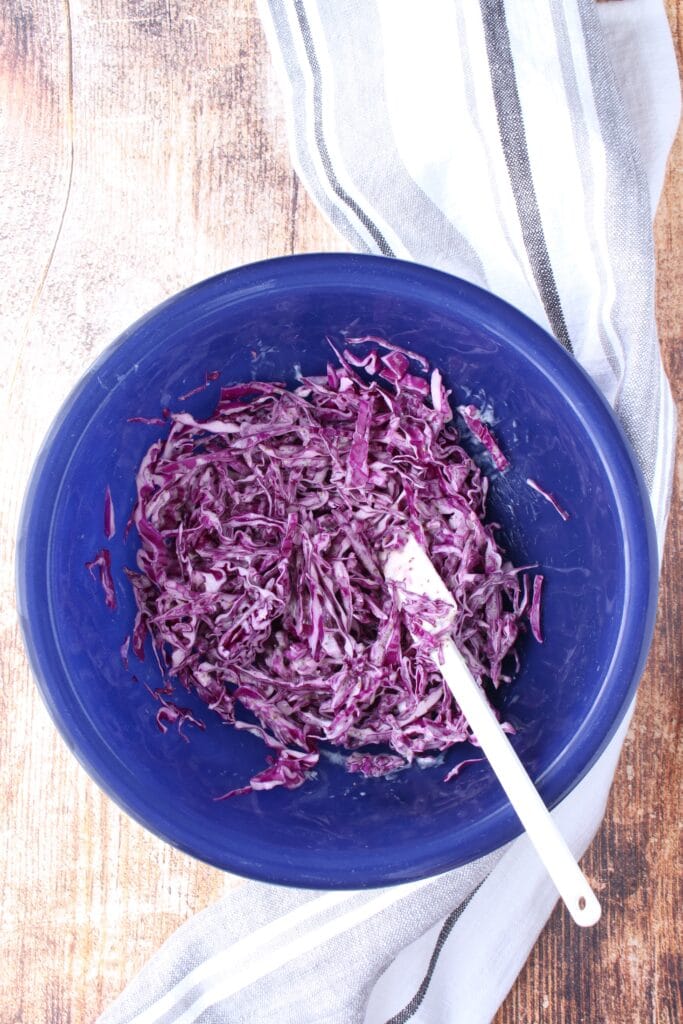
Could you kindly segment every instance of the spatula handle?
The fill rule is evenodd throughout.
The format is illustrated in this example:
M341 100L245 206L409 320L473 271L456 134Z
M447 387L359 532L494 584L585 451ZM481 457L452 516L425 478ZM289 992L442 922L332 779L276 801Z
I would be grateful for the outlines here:
M506 735L452 640L448 639L439 653L434 656L442 674L537 852L573 919L582 927L596 924L601 915L600 904Z

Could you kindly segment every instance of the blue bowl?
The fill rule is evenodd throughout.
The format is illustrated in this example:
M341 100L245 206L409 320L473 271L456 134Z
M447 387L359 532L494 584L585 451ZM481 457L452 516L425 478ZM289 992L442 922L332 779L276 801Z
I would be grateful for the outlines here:
M81 380L59 414L37 460L25 501L18 547L18 593L25 641L39 689L66 742L92 777L128 814L169 843L224 870L272 882L319 888L356 888L403 882L454 868L502 845L522 830L487 763L474 764L448 785L442 781L447 768L473 753L464 745L431 768L412 767L387 781L350 776L333 758L322 758L316 779L294 791L272 790L217 803L215 799L264 766L265 748L255 737L224 726L200 701L184 694L181 701L206 723L206 732L191 730L188 744L172 730L162 736L155 726L156 705L143 684L155 687L160 679L153 657L125 671L118 651L135 615L132 595L121 570L135 565L136 539L121 530L134 500L134 476L142 454L163 428L127 423L130 416L156 416L163 405L208 415L217 399L218 383L182 403L176 397L199 384L207 370L220 369L222 383L252 379L286 379L323 370L330 353L323 336L344 331L379 333L427 356L442 372L456 402L490 403L497 421L495 430L512 468L492 479L490 514L502 527L502 540L515 563L538 563L546 577L543 646L526 637L520 647L522 666L517 680L499 695L503 712L519 729L512 742L550 807L570 792L608 744L634 695L651 640L656 605L657 561L653 526L644 484L617 422L588 377L556 342L518 311L478 288L434 270L398 261L366 256L328 254L277 259L240 268L196 285L153 310L116 341ZM84 565L103 544L103 494L110 485L119 528L110 546L119 608L111 613ZM567 523L524 482L531 477L559 497L572 515Z

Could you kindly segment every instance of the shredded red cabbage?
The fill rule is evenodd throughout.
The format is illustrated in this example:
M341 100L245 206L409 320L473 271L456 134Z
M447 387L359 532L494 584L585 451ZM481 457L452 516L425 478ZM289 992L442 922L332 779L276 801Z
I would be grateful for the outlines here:
M554 495L541 487L534 479L527 478L526 483L529 487L541 495L544 499L550 503L555 510L566 523L570 518L570 513L564 509Z
M147 687L152 697L160 703L161 707L156 716L157 726L161 732L167 732L168 725L175 724L178 732L182 739L189 742L183 731L183 726L187 723L193 724L202 730L206 729L205 724L193 716L189 709L181 707L164 697L162 690L151 690Z
M427 752L438 752L474 737L429 654L434 642L411 621L410 601L400 611L395 592L384 581L380 556L413 531L458 602L452 635L478 682L496 687L508 681L517 664L514 646L529 606L529 584L498 550L493 526L485 524L488 480L462 448L438 369L427 378L410 372L412 363L427 371L426 360L377 338L350 339L325 376L306 378L293 392L278 382L255 382L223 387L214 413L203 422L186 412L171 414L169 435L152 443L137 473L137 501L132 517L140 539L137 572L127 570L138 609L130 643L140 659L148 633L166 680L165 694L174 680L195 693L225 722L255 734L270 750L267 767L228 795L279 786L299 787L316 768L321 742L350 751L346 768L372 777L393 772ZM492 437L487 446L499 467L502 456ZM159 725L166 724L174 715L164 700ZM534 584L533 622L538 623L538 593ZM180 709L180 725L195 720ZM392 753L367 750L380 745Z
M185 400L203 391L210 386L210 384L218 379L220 375L220 370L206 371L204 382L191 390L178 396L180 401Z
M107 539L111 539L115 534L116 530L114 509L109 485L107 485L105 490L104 507L104 532Z
M128 423L137 423L147 425L158 425L165 426L171 414L169 407L162 407L162 417L149 417L139 416L129 417L127 420ZM203 391L203 386L198 389Z
M95 579L94 569L97 568L99 572L99 578L103 591L106 606L112 610L116 609L117 603L114 583L111 570L111 557L108 548L102 548L91 561L86 562L85 566L89 571L92 577Z
M496 468L504 472L509 466L509 461L503 453L496 439L484 422L480 411L473 405L458 406L458 412L471 432L480 442L489 454Z
M346 759L346 770L352 773L359 773L367 777L382 777L406 767L407 763L404 757L398 755L378 754L373 754L361 752L353 752Z
M540 621L541 595L544 579L543 575L539 574L534 576L532 598L529 614L529 622L532 634L538 643L543 643L543 638Z
M487 759L482 757L480 758L468 758L458 763L445 777L444 781L447 782L455 778L461 773L463 769L470 765L483 762Z

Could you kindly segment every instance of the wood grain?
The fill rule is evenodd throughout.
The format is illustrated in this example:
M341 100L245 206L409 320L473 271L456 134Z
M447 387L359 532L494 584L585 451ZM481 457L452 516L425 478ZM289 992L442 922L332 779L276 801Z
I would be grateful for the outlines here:
M238 882L163 845L122 814L86 776L56 734L29 675L13 611L13 550L21 498L31 462L49 423L85 366L130 322L168 295L221 269L283 252L344 248L335 232L323 222L293 176L287 153L280 104L259 23L251 3L78 2L12 2L0 11L3 128L0 278L2 285L2 379L13 414L3 418L2 587L2 714L0 718L0 887L3 894L0 944L0 1023L92 1021L177 926Z
M683 793L682 708L680 686L683 675L683 621L681 561L683 539L682 475L683 437L679 428L677 467L662 575L656 632L645 675L641 683L636 714L625 743L604 823L582 865L600 893L604 916L598 928L585 932L575 929L563 908L557 908L493 1024L678 1024L683 1018L683 959L680 935L681 881L681 797ZM678 409L679 424L683 423L683 265L683 130L679 130L672 152L655 227L657 258L657 317L663 356ZM678 4L670 0L668 12L681 67L683 32Z
M129 323L157 302L193 281L234 265L280 253L348 248L317 212L292 173L285 140L283 114L261 29L251 0L18 0L6 0L0 11L0 282L0 382L13 414L3 417L0 591L2 713L0 717L0 1024L61 1024L93 1020L178 925L239 881L172 851L123 815L91 782L58 738L30 680L13 609L13 556L20 501L32 459L55 412L84 367ZM681 1011L675 984L681 975L675 906L679 899L677 821L680 786L680 702L674 689L681 670L680 554L682 522L677 498L669 538L656 640L606 820L586 862L606 907L605 921L593 933L579 933L558 909L495 1023L675 1024ZM681 273L683 149L679 140L658 219L659 323L668 366L680 399L682 305Z

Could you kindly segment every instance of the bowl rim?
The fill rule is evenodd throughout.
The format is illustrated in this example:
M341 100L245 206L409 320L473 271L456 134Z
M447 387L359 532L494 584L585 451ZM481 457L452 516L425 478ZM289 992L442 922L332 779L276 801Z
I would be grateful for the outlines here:
M54 678L62 659L49 616L45 615L48 587L46 565L52 521L43 526L41 543L35 543L35 520L49 486L64 475L50 458L52 448L66 426L86 407L90 383L106 363L125 358L140 331L178 306L209 301L229 290L236 292L268 282L323 287L324 283L310 281L312 273L327 275L327 285L359 287L385 279L389 290L399 284L425 300L430 293L457 303L465 317L476 318L522 353L541 373L555 381L561 372L563 396L593 440L611 488L624 543L624 603L619 636L598 698L611 688L608 701L599 699L564 748L535 780L549 807L554 807L575 788L607 747L632 703L647 657L654 631L659 569L654 521L645 482L624 433L611 408L584 369L552 336L513 306L480 287L431 267L386 257L342 252L282 256L243 265L197 282L160 303L119 335L79 379L52 421L33 466L20 513L16 558L17 608L30 666L45 705L68 747L101 789L135 820L170 845L223 870L272 883L324 889L358 889L415 881L462 865L501 847L523 831L509 803L461 832L458 845L447 835L416 846L417 854L410 863L386 850L345 858L343 854L316 864L316 855L300 851L290 861L279 851L252 841L243 850L208 841L206 836L185 838L171 821L115 772L86 716L64 699L66 692ZM558 781L559 768L568 782Z

